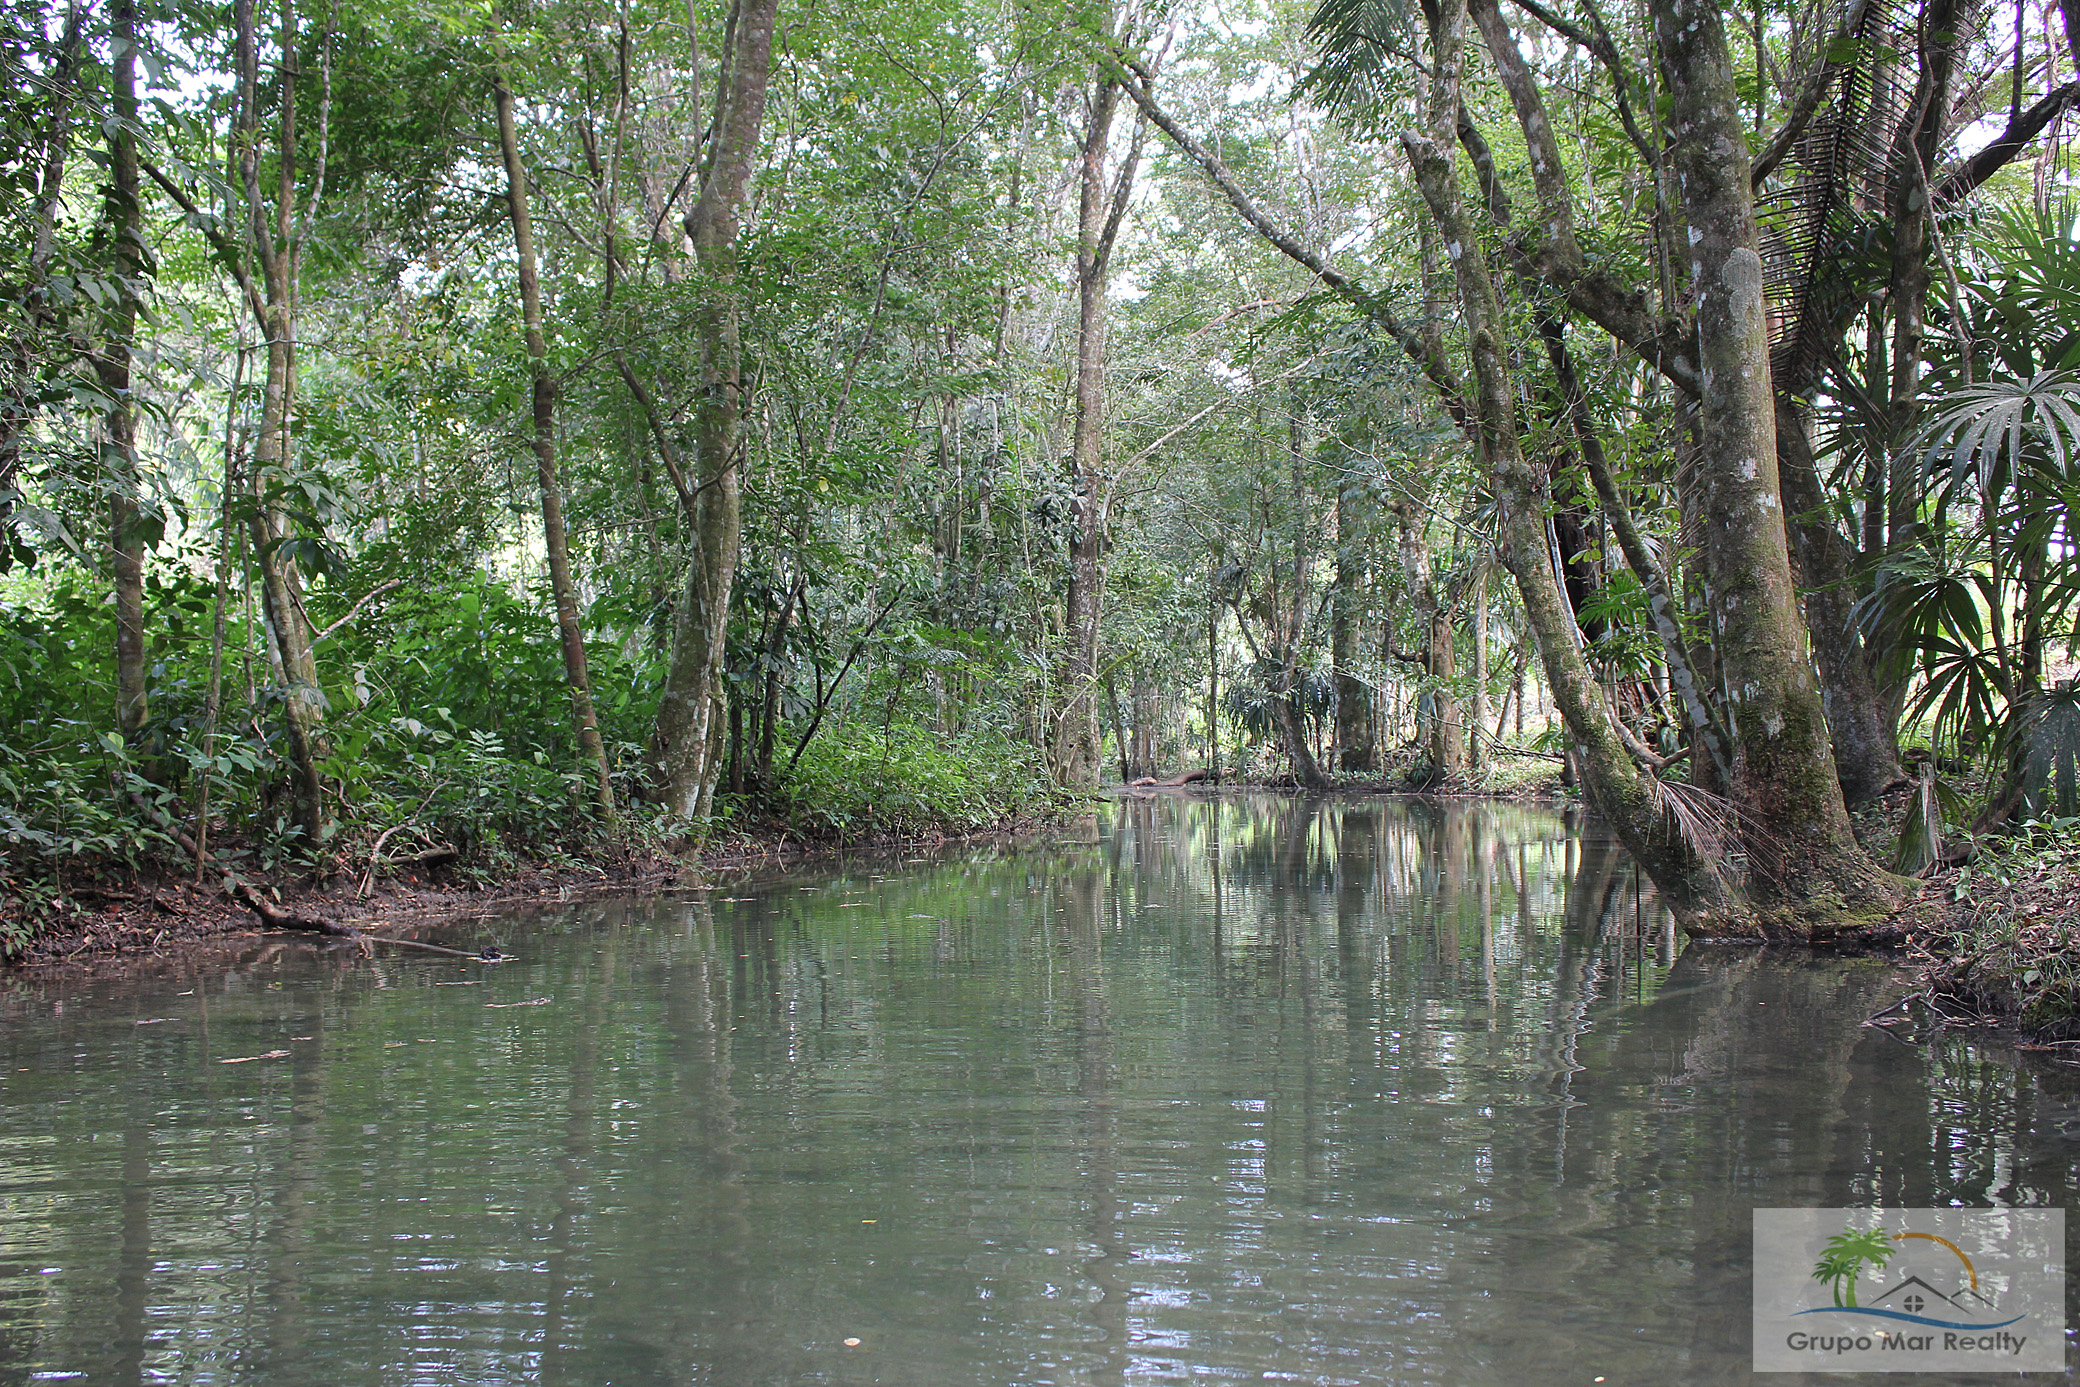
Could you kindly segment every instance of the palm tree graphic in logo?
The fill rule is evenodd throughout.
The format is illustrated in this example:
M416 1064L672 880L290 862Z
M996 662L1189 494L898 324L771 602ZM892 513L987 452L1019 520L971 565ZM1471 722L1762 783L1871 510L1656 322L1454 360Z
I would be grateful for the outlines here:
M1858 1305L1855 1288L1860 1268L1867 1263L1876 1268L1882 1268L1894 1254L1893 1240L1881 1229L1857 1230L1852 1227L1830 1238L1814 1268L1813 1279L1829 1283L1836 1307L1854 1308Z

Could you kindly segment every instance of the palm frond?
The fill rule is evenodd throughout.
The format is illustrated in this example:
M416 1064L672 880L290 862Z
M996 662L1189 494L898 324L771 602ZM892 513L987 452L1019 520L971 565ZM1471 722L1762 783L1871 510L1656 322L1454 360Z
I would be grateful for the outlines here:
M2021 738L2024 751L2024 793L2026 807L2037 816L2050 814L2070 818L2080 814L2080 693L2070 683L2030 699L2017 716L2015 733Z
M1320 56L1299 89L1347 117L1363 119L1381 109L1392 94L1396 79L1422 64L1411 44L1410 18L1405 0L1322 0L1307 24L1306 36L1317 45Z
M1732 800L1692 784L1653 777L1657 805L1674 833L1729 899L1739 897L1743 880L1750 871L1759 871L1771 880L1779 877L1785 856L1781 842L1750 816L1744 815Z
M1969 485L1984 497L1998 499L2009 487L2026 480L2060 489L2075 485L2074 460L2080 453L2080 370L2040 371L2025 379L1996 380L1950 391L1908 448L1925 459L1930 477L1943 476L1942 501L1952 500Z
M1732 862L1738 855L1738 811L1730 800L1684 782L1655 778L1655 791L1661 809L1666 812L1688 848L1705 862Z

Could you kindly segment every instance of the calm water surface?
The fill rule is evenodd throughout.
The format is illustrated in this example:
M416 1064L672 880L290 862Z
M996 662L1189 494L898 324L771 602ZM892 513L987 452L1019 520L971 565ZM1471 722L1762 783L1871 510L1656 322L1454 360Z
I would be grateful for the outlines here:
M1878 963L1694 948L1685 953L1613 844L1551 811L1486 804L1165 798L1131 801L1049 845L774 879L693 898L589 906L469 927L520 957L496 968L278 939L86 982L0 981L0 1383L570 1384L1647 1383L1747 1381L1750 1210L1757 1205L2070 1205L2080 1119L2079 1073L1953 1043L1918 1047L1859 1025L1898 985Z

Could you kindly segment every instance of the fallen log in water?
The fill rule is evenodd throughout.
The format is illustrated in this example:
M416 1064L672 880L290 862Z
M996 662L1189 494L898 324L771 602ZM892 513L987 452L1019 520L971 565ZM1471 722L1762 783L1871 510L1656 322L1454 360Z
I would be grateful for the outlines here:
M1183 772L1171 778L1159 779L1147 775L1129 782L1129 788L1176 788L1187 784L1209 779L1209 771L1201 769Z

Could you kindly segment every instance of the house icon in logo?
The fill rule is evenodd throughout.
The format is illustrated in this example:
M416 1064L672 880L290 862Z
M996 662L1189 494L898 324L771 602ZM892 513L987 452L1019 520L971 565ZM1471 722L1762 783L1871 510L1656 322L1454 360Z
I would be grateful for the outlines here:
M1918 1275L1908 1275L1898 1284L1871 1298L1867 1303L1872 1308L1896 1309L1914 1315L1935 1311L1946 1305L1961 1315L1981 1314L1996 1309L1995 1302L1970 1287L1963 1287L1953 1294L1945 1294Z

